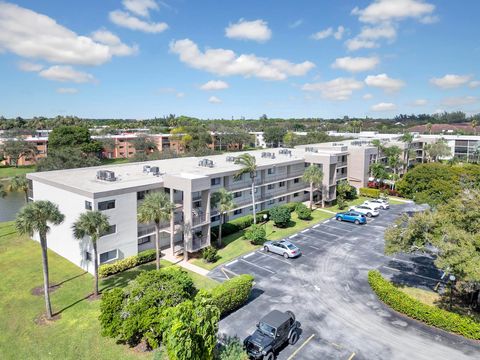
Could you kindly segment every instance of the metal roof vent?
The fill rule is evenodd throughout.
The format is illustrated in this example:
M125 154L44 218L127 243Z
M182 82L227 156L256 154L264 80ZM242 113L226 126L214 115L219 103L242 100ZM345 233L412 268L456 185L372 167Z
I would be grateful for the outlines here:
M97 170L96 178L99 180L107 181L112 182L117 180L117 179L114 172L113 171L105 170L99 170L98 172Z

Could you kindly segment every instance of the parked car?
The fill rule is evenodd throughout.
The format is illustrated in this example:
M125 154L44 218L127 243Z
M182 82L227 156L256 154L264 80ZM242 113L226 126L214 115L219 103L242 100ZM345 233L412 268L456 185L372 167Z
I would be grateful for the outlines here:
M362 214L367 216L368 217L375 217L379 215L379 206L365 205L357 205L359 206L354 206L349 209L352 211L354 211Z
M352 222L358 225L361 224L365 224L367 221L365 215L359 213L354 211L349 211L345 212L341 212L336 214L335 218L339 221L345 221Z
M264 248L265 252L270 252L275 253L281 255L286 259L296 257L301 255L301 251L297 246L290 242L286 240L282 240L280 241L268 241L264 243Z
M389 209L390 206L387 200L381 199L372 199L364 202L362 205L366 205L371 206L369 205L376 206L377 206L384 210Z
M259 323L257 323L255 332L244 340L244 346L249 356L254 359L273 360L275 357L275 352L287 342L292 345L296 343L299 337L299 325L295 319L295 315L290 311L282 312L278 310L273 310L261 319Z

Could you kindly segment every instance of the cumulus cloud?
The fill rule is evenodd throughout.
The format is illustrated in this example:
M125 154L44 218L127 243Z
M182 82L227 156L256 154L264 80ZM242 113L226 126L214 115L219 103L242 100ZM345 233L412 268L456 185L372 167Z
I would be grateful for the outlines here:
M251 21L240 19L237 23L229 25L225 30L225 36L229 38L243 40L251 40L259 42L264 42L270 39L272 35L272 33L268 26L268 23L263 20L259 19Z
M317 40L322 40L332 36L337 40L343 39L342 38L345 32L345 28L342 26L338 26L336 31L331 27L313 34L311 36L312 39Z
M125 8L129 11L139 16L146 17L150 16L149 15L149 11L152 10L158 10L159 8L158 4L153 0L123 0L122 3Z
M381 61L376 57L343 57L341 58L337 58L331 66L332 68L345 70L353 73L366 71L374 69L379 63Z
M442 89L449 89L456 88L462 86L466 84L471 80L471 76L469 75L464 75L448 74L440 78L434 78L430 79L430 83Z
M474 80L475 81L471 81L468 86L471 88L476 88L480 86L480 81Z
M25 61L22 61L18 63L18 68L23 71L28 72L37 72L43 69L44 67L43 65L36 63L29 62Z
M104 29L100 29L92 33L92 38L96 41L103 44L108 45L113 55L122 56L126 56L133 55L138 53L138 46L135 45L131 47L121 42L119 37L113 33L109 31Z
M8 51L25 58L34 58L58 64L85 65L95 66L100 65L110 60L112 56L119 54L116 50L105 44L97 42L86 36L81 36L59 24L53 19L49 17L11 3L0 2L0 51Z
M396 37L397 32L394 26L390 24L383 24L376 26L369 26L363 27L360 33L355 37L346 41L345 44L349 51L353 51L358 50L364 48L368 49L375 48L379 47L379 39L385 39L391 41L393 41Z
M361 97L365 100L369 100L373 98L373 95L369 93L365 94Z
M126 12L119 10L115 10L109 13L110 21L119 26L134 30L142 31L148 33L160 33L168 29L168 25L164 22L151 22L142 20Z
M457 107L465 105L473 104L479 102L479 98L472 96L463 96L459 97L452 97L443 99L441 103L443 106L450 107Z
M176 94L174 95L178 98L183 98L185 95L185 93L177 91L178 90L172 87L165 87L163 88L159 88L156 92L160 94Z
M396 110L396 105L392 103L387 103L383 102L374 105L371 107L372 111L381 112L391 111Z
M72 66L67 66L55 65L43 70L39 72L39 76L49 80L63 82L70 82L79 83L94 82L95 78L91 74L75 70Z
M413 103L414 106L423 106L427 105L428 101L425 99L416 99Z
M422 0L375 0L364 9L356 7L352 10L352 14L357 16L361 22L372 23L377 23L393 21L397 21L409 18L413 18L421 20L426 18L431 20L431 16L435 9L435 6Z
M215 96L211 96L208 100L208 102L212 103L213 104L218 104L222 102L220 98L219 100L219 98Z
M307 83L303 85L302 90L307 91L311 91L320 92L322 97L326 99L333 100L348 100L351 96L355 90L363 89L363 83L352 78L337 78L326 82L311 83Z
M211 80L201 86L200 89L203 90L207 91L214 90L221 90L228 89L229 87L228 83L225 82L220 80Z
M300 76L304 75L315 66L312 62L308 61L296 64L282 59L273 59L261 58L251 54L243 54L237 55L234 51L226 49L207 49L203 52L198 48L197 44L189 39L174 41L170 44L170 52L178 54L181 61L194 68L202 70L222 76L239 75L246 77L256 77L268 80L282 80L292 76Z
M295 21L294 22L289 24L289 28L293 29L298 27L302 25L304 21L302 20L304 19L299 19Z
M390 78L387 74L383 73L378 75L370 75L365 78L365 82L368 86L380 88L387 92L394 92L399 90L406 85L402 80Z
M59 88L55 90L57 91L56 92L60 94L74 94L78 93L78 89L74 88Z

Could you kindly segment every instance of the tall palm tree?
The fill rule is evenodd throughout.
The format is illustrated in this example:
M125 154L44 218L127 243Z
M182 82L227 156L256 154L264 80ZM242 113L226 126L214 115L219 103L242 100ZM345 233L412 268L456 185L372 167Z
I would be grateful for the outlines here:
M381 151L382 151L383 147L381 140L377 139L375 139L371 141L371 144L377 148L377 154L376 161L374 162L378 163Z
M163 192L153 192L146 195L142 203L137 210L137 218L139 222L147 224L152 222L155 224L156 236L155 242L156 250L156 265L157 271L160 267L160 258L161 254L160 247L160 223L164 221L168 221L171 219L175 206L170 200L169 195Z
M0 198L2 198L6 197L7 193L4 189L4 186L1 182L0 184Z
M223 188L218 191L212 194L211 202L211 206L218 209L220 216L220 220L219 231L217 241L217 247L221 248L222 242L222 225L224 222L224 217L227 212L235 208L235 204L233 200L233 194Z
M430 122L426 124L426 128L430 135L432 134L432 126L433 128L432 122L431 124Z
M408 167L410 159L411 154L411 145L413 141L414 137L411 133L404 133L399 139L407 145L406 150L405 150L403 155L404 167L404 173Z
M475 119L474 118L471 122L471 126L474 132L474 135L476 135L476 128L478 124L477 120Z
M302 177L303 181L310 184L310 210L312 210L313 206L313 193L315 189L321 186L323 179L323 173L319 167L313 164L310 164L310 165L305 171ZM323 197L323 193L322 195L322 205L324 200Z
M28 181L25 175L18 175L20 176L15 176L11 181L9 187L9 191L20 191L24 192L25 200L26 204L28 201Z
M99 211L89 211L81 214L72 227L74 237L79 240L83 239L85 236L89 236L91 240L93 248L94 266L94 274L95 278L94 291L94 295L98 297L98 285L99 281L98 276L98 261L97 244L100 237L107 232L110 226L107 216Z
M17 231L21 234L27 234L32 237L35 232L38 232L42 251L42 257L44 284L45 301L47 318L52 319L52 311L49 293L49 273L48 264L47 241L47 234L50 229L49 224L58 225L62 223L65 217L59 210L57 205L49 201L43 200L29 203L22 208L17 215L15 224Z
M255 182L257 167L256 162L256 158L248 153L244 153L236 158L235 163L242 166L242 167L234 176L235 179L239 179L245 174L250 174L251 184L252 201L253 211L253 216L254 224L256 224L256 220L255 197Z

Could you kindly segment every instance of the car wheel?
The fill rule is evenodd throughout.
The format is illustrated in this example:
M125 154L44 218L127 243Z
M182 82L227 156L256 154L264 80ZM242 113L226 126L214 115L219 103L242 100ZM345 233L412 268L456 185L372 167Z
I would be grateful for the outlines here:
M264 246L264 250L265 252L269 252L269 250L268 246Z
M355 220L354 222L357 226L358 224L359 226L360 222L359 220Z
M341 217L337 217L336 220L338 221L342 221L342 218Z
M294 345L298 340L298 336L299 338L297 331L293 331L290 335L289 340L289 344Z
M271 352L269 353L262 358L265 360L274 360L275 358L275 354L274 356L273 352Z
M283 257L286 259L290 258L289 257L288 253L283 253Z
M372 215L369 211L366 215L368 216L366 217L370 217L368 218L372 217Z

